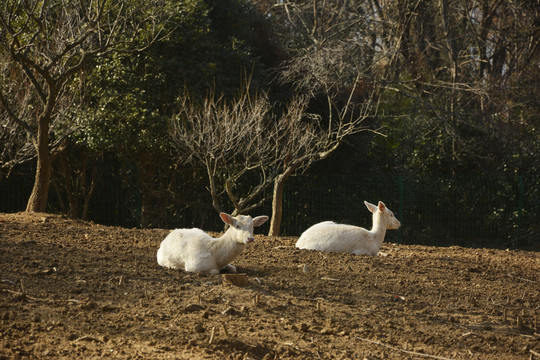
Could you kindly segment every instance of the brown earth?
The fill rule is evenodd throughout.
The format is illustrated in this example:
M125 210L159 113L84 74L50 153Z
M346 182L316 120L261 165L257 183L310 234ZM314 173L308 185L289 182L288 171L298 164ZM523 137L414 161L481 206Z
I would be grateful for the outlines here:
M259 236L234 263L240 272L247 274L248 286L241 287L223 283L221 275L203 275L163 269L156 264L155 253L169 230L147 230L110 227L66 219L55 214L0 214L0 359L88 359L104 357L118 359L473 359L540 359L540 314L540 256L539 252L384 244L381 255L374 257L300 250L293 248L296 238Z

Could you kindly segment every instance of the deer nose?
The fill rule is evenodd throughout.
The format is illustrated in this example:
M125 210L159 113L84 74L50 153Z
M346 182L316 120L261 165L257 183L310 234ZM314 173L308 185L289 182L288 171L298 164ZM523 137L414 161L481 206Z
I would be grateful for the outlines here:
M249 237L247 238L246 238L245 242L246 244L254 241L254 238L253 237Z

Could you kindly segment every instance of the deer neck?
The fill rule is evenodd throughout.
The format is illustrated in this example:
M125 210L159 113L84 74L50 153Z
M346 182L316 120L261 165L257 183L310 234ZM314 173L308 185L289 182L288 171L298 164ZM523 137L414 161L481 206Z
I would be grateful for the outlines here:
M372 234L375 245L376 244L380 247L383 243L386 231L386 226L378 214L374 214L373 217L373 224L372 228L370 232Z
M226 233L216 240L216 258L218 261L223 263L223 266L227 265L231 261L241 253L245 249L245 244L235 241L229 229Z

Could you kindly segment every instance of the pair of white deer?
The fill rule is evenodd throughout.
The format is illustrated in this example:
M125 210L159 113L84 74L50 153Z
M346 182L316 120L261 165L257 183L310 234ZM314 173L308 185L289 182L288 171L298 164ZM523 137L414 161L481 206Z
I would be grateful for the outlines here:
M177 229L172 231L162 242L157 254L157 260L158 264L165 267L193 272L208 272L212 274L217 274L222 270L235 273L237 269L229 263L240 254L248 243L254 241L253 230L254 226L260 226L268 220L268 216L258 216L254 218L240 215L235 217L225 213L220 213L221 220L231 227L219 238L213 238L202 230L196 228L190 229ZM378 206L372 204L365 201L365 205L373 214L373 226L371 230L356 226L325 221L314 225L308 229L301 235L296 244L296 248L335 252L345 252L357 254L377 255L382 245L386 230L399 228L400 223L391 210L379 201Z

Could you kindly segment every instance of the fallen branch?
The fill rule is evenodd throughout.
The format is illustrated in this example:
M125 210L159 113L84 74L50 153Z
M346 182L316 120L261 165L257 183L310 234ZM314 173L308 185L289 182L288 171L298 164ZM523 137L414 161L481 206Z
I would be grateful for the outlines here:
M414 355L426 357L435 359L444 360L451 360L453 359L428 354L411 351L403 349L386 344L376 341L363 338L357 336L356 338L362 341L382 346L398 351L409 354Z

